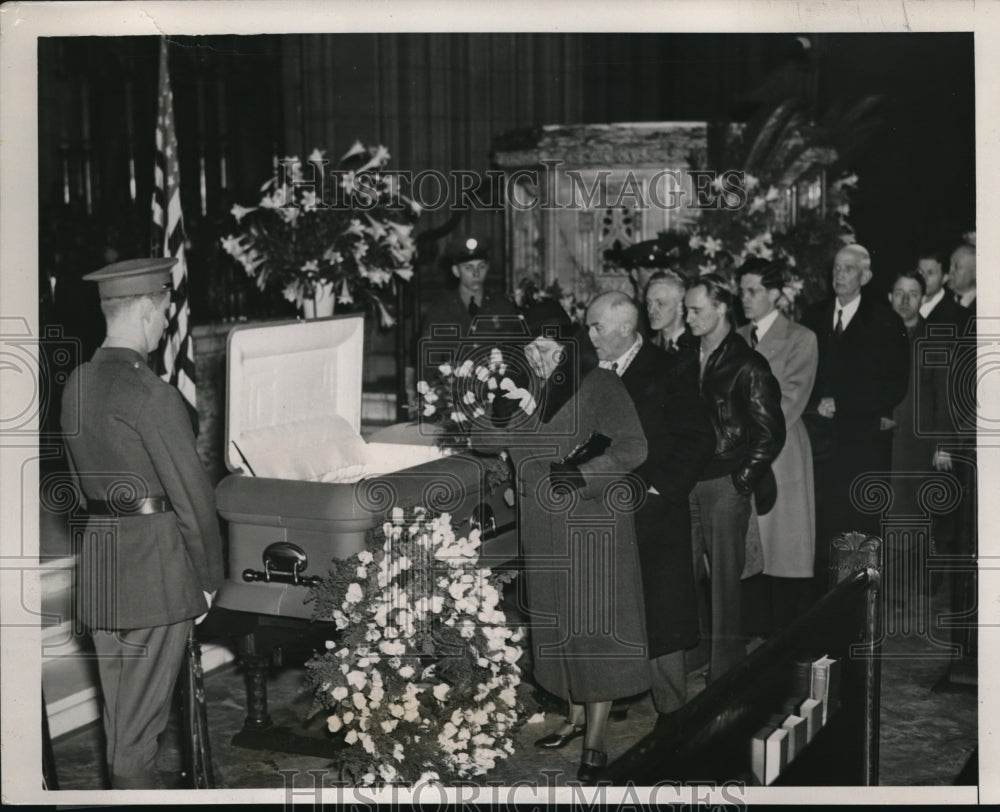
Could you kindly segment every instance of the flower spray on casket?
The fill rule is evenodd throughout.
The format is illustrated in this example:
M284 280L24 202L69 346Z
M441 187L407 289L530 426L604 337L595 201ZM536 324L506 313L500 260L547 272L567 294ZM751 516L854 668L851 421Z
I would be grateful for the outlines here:
M511 341L503 344L472 346L462 362L441 364L431 368L428 378L417 382L419 421L439 426L438 445L456 450L471 447L476 436L487 437L497 429L512 429L534 414L537 408L536 394L531 388L534 379L529 371L522 351ZM486 483L489 490L513 478L506 452L494 457L484 456L481 461L486 470ZM508 489L508 503L512 505L513 491Z
M434 515L418 506L408 513L397 507L379 530L373 531L371 547L346 560L334 562L330 574L313 591L316 620L333 621L341 634L307 664L307 681L315 696L313 710L329 710L328 727L349 745L338 759L343 778L356 784L397 783L482 775L514 751L513 734L520 723L522 710L517 694L524 629L509 627L499 606L501 587L514 575L494 572L479 565L480 531L474 528L465 538L456 535L449 514Z

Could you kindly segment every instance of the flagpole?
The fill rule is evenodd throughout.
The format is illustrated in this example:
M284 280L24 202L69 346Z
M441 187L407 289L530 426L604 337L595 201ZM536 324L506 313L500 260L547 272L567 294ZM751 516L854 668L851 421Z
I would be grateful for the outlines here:
M158 104L155 137L154 185L152 203L151 256L175 257L179 260L172 269L172 293L164 339L159 350L163 379L178 389L189 411L194 431L198 434L198 416L196 394L196 378L193 339L190 328L189 281L185 250L185 235L181 205L179 160L169 65L168 43L165 37L160 37Z

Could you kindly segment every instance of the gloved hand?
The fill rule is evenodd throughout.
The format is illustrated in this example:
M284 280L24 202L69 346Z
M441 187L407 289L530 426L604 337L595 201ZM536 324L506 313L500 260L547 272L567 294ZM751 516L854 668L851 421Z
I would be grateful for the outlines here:
M550 464L550 475L553 486L561 486L569 488L582 490L585 486L585 479L577 466L556 462Z

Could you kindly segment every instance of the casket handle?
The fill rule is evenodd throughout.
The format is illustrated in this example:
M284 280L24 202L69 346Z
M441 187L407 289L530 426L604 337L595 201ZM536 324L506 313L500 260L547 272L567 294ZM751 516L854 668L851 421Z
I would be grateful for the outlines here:
M478 511L470 515L468 521L471 529L479 529L483 541L494 537L497 532L496 518L493 510L490 505L483 503L479 507Z
M262 553L264 571L246 569L242 574L243 580L247 582L285 583L310 587L318 585L320 578L316 576L302 576L301 572L308 567L308 557L302 549L291 542L279 541L268 545Z

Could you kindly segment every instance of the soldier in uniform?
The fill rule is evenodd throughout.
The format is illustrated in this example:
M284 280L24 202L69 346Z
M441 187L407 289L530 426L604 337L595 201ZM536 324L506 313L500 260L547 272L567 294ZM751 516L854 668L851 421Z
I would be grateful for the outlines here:
M486 293L485 280L490 270L488 241L484 238L470 236L461 241L448 254L452 275L457 279L457 286L437 296L427 307L421 323L421 338L414 361L415 371L407 370L407 389L411 406L416 400L416 379L429 375L428 366L432 369L445 358L455 361L470 351L479 343L470 339L483 336L485 341L495 341L498 337L522 334L518 324L518 310L506 296Z
M64 389L62 424L72 466L87 504L88 522L79 544L77 611L94 640L104 704L103 719L112 789L150 789L158 785L155 761L158 738L167 725L172 693L192 625L206 613L223 576L222 552L213 490L199 459L188 413L179 392L156 376L147 365L147 355L157 347L165 328L170 295L170 270L176 258L121 261L83 277L97 283L108 334L90 361L75 369Z
M483 238L469 237L449 254L452 275L459 281L456 287L435 299L428 308L422 323L421 336L429 337L435 327L457 327L461 339L475 333L496 332L501 320L492 317L517 317L517 310L507 297L487 294L484 281L490 270L488 242Z

